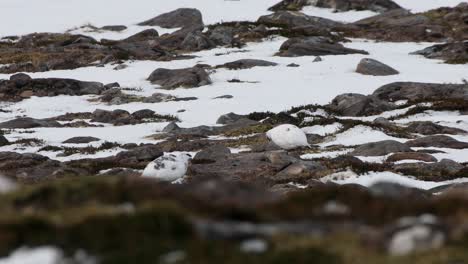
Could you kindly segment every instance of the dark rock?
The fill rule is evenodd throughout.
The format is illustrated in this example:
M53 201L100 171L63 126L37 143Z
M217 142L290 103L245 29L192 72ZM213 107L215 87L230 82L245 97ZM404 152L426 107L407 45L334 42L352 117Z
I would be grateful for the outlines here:
M155 93L150 96L143 99L143 102L146 103L154 103L167 102L175 100L176 98L175 96L168 94L159 93Z
M347 48L329 38L321 37L308 37L306 38L293 38L288 40L280 47L280 51L277 55L285 57L312 56L335 55L358 54L369 54L366 51Z
M428 190L431 193L439 195L448 194L457 194L462 193L460 194L466 195L468 186L468 183L452 183L454 184L449 184L436 187Z
M180 49L188 51L199 51L208 49L213 48L216 46L211 40L199 31L194 31L196 32L192 32L188 33L183 41L180 45Z
M222 124L226 125L227 124L231 124L245 118L248 118L244 115L240 115L230 112L232 113L230 113L220 116L216 122L218 124Z
M253 59L243 59L239 60L227 63L217 66L217 68L226 68L231 70L244 69L249 69L255 67L260 67L277 66L278 64L276 63L263 60Z
M362 74L366 75L381 76L395 75L400 73L398 71L390 67L389 66L378 61L373 59L366 58L361 60L356 69L356 72Z
M322 60L323 59L319 56L318 56L314 58L313 62L321 62Z
M63 166L57 161L51 160L48 158L40 155L28 153L22 154L11 152L0 152L0 169L3 175L9 177L15 178L21 182L27 182L27 183L43 181L47 179L56 179L56 175L53 173Z
M68 144L84 144L97 141L100 141L100 139L95 137L75 137L68 139L61 143Z
M158 31L154 29L146 29L127 38L124 41L128 42L145 41L153 39L155 39L160 36L159 35Z
M343 94L334 98L328 106L330 109L336 112L341 115L350 116L365 116L379 114L383 112L392 110L396 108L394 104L381 100L374 96L367 96L359 94Z
M175 89L181 87L186 88L190 88L202 86L211 84L211 80L207 72L203 68L193 67L195 68L175 69L175 70L159 68L152 73L151 74L148 79L151 83L160 85L162 89Z
M291 63L292 64L288 64L287 67L300 67L300 65L299 64Z
M375 196L382 197L387 197L395 199L416 200L427 199L431 197L431 193L420 189L404 186L396 183L386 182L380 182L374 184L369 187L369 191Z
M216 26L211 32L209 36L209 39L215 43L217 45L225 46L226 45L232 45L234 40L235 31L232 27L222 26Z
M296 27L315 26L320 27L326 29L336 29L344 27L344 24L327 19L318 17L310 16L304 14L299 12L285 11L281 11L268 15L262 16L258 19L257 23L262 24L269 26L276 27L285 27L292 28Z
M390 156L386 159L386 162L395 162L403 160L417 160L427 162L437 162L436 158L429 154L417 152L402 152L400 153L396 153Z
M231 152L230 149L222 145L214 145L204 149L196 154L192 161L192 163L196 164L205 163L209 163L216 162L216 160L226 158L229 154L230 156Z
M188 8L181 8L170 12L162 14L156 17L146 21L139 23L139 25L144 26L159 26L165 28L180 28L189 27L195 25L203 25L202 15L200 11L196 9Z
M330 170L318 162L312 161L300 161L290 165L273 176L269 178L277 183L302 182L312 179L317 179L325 176L330 173Z
M118 32L123 31L127 29L127 27L123 25L107 25L109 26L104 26L100 28L101 30L112 31L116 31Z
M10 143L6 138L5 136L1 135L0 136L0 146L2 146L9 145Z
M357 156L383 156L391 153L404 152L412 152L411 148L404 144L397 141L391 140L386 140L384 141L374 142L361 145L354 150L350 155Z
M439 59L443 60L447 63L454 64L464 64L468 63L468 42L462 41L464 42L457 42L442 44L438 44L412 53L410 54L421 55L430 59Z
M310 5L310 1L306 0L284 0L276 4L268 9L270 11L299 11L305 6Z
M402 8L397 4L390 0L324 0L313 1L303 0L284 0L279 3L269 8L270 11L277 11L284 10L297 11L301 10L304 6L311 5L324 8L332 8L338 11L344 12L342 11L357 10L359 11L364 10L369 10L377 12L385 12L393 9L397 9Z
M406 128L409 132L414 133L422 134L425 135L446 134L464 134L467 132L461 129L444 126L439 125L429 121L424 122L422 121L420 122L414 122L410 123L408 127Z
M450 84L434 84L426 83L404 82L397 82L385 85L377 89L373 94L373 95L382 100L390 101L407 100L411 101L438 100L444 100L448 99L459 100L468 100L468 85Z
M0 128L13 129L25 129L41 127L62 127L62 125L58 122L53 120L41 119L35 119L27 117L25 118L19 118L1 123L0 124Z
M139 120L146 119L154 117L155 113L154 111L148 109L144 109L135 112L131 114L132 117Z
M46 96L69 95L73 96L78 95L99 94L105 90L103 83L91 82L86 82L70 79L49 78L45 79L31 79L28 75L22 74L16 74L11 77L10 80L0 80L0 100L9 101L19 101L27 97L36 96L42 97Z
M444 159L439 162L431 163L407 163L397 164L393 166L393 169L398 172L402 173L406 175L411 175L416 176L420 179L425 180L435 180L440 181L447 180L460 177L457 174L464 170L464 166L454 161L446 159Z
M411 140L405 143L407 146L414 147L433 147L444 148L463 149L468 148L468 143L459 141L448 136L440 135L437 135L433 136L429 136L420 138L413 140Z
M231 95L221 95L223 96L219 96L212 98L215 99L231 99L235 97Z
M93 118L90 122L110 123L116 123L118 120L130 118L130 113L124 110L119 110L121 109L111 111L101 110L102 109L98 109L93 112Z

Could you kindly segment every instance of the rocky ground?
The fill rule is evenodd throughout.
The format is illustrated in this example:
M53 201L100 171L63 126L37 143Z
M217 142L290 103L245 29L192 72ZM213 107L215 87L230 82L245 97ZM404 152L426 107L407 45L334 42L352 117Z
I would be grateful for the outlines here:
M0 208L4 212L0 218L0 263L286 263L468 263L468 195L468 43L468 3L454 0L446 7L434 0L425 7L407 1L319 0L263 0L253 4L242 1L202 4L198 7L175 1L154 15L114 24L73 24L73 28L60 29L39 23L18 35L0 27ZM183 179L172 184L140 177L147 164L166 153L189 153L194 156ZM265 132L281 124L295 124L306 133L310 148L283 150L267 139ZM246 13L218 11L249 7ZM74 23L74 14L63 24Z

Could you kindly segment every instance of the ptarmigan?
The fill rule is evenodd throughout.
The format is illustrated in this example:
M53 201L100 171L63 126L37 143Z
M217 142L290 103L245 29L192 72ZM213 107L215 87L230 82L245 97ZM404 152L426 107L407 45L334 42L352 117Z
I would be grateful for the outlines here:
M269 139L278 146L285 150L289 150L302 147L310 147L309 143L308 143L306 134L302 130L296 126L288 124L283 124L285 125L280 125L268 131L266 134Z
M182 153L166 153L166 154L156 159L148 164L142 174L142 177L149 177L157 179L161 181L168 181L172 182L181 178L186 174L191 156L190 154Z

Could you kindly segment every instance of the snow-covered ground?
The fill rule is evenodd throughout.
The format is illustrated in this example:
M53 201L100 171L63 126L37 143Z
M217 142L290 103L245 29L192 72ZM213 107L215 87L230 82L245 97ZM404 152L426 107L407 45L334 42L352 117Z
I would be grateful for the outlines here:
M67 96L32 98L13 104L2 104L1 108L10 112L0 112L0 122L11 120L18 116L26 116L36 118L47 118L71 112L91 112L97 109L122 109L132 112L143 109L150 109L162 114L176 115L182 120L180 126L214 125L219 116L231 112L245 114L257 111L282 111L294 106L309 104L326 104L339 94L352 93L369 94L381 86L395 81L406 81L444 83L461 83L463 79L468 79L468 65L452 65L410 54L435 43L391 43L354 39L344 46L368 51L370 55L323 56L321 62L313 62L314 57L285 58L274 56L286 38L277 37L258 43L250 43L240 51L232 48L220 48L194 53L194 59L165 62L145 61L127 61L128 68L116 71L113 64L102 67L92 67L30 74L33 78L50 77L71 78L105 83L118 82L123 87L138 89L125 92L148 96L156 92L168 93L180 97L198 97L193 101L158 103L154 104L134 103L112 106L90 100L92 96L71 97ZM202 12L206 25L225 21L246 20L255 21L259 16L271 13L266 9L280 0L183 0L161 1L139 0L0 0L0 36L23 34L35 32L64 32L73 28L72 33L86 34L98 39L122 39L149 27L140 27L135 24L155 16L182 7L194 7ZM39 138L49 145L59 145L66 139L77 136L92 136L103 139L90 145L98 145L105 141L124 143L137 143L156 142L146 137L163 129L167 123L150 123L132 126L80 128L43 128L15 131L5 136L10 140L25 138ZM274 67L258 67L246 70L217 69L210 74L214 84L193 89L162 90L145 79L157 68L180 68L191 67L199 63L209 64L213 66L245 58L261 59L279 63ZM333 145L353 146L364 143L390 139L403 142L407 139L392 137L381 131L364 126L358 126L333 136L320 146L324 148ZM429 111L425 113L397 120L398 124L427 120L468 130L468 118L456 112L444 112L436 113ZM356 64L365 57L376 59L389 65L400 71L399 75L381 77L365 76L355 72ZM334 12L330 9L306 7L304 13L346 22L351 22L377 14L369 11ZM395 0L404 7L419 12L442 6L454 6L464 1L454 0ZM444 149L445 153L433 155L438 159L450 158L460 162L468 162L468 151ZM314 126L303 129L308 133L324 135L332 134L341 128L338 123L323 127ZM88 24L99 27L106 25L124 25L129 28L121 32L95 32L81 26ZM10 146L1 147L0 151L37 152L41 147ZM305 155L305 158L341 155L351 149ZM111 149L87 157L99 157L113 155L123 149ZM59 160L76 159L84 156L56 157L56 153L49 152L40 153ZM388 117L404 113L408 108L385 113L381 116ZM232 95L233 99L212 99L223 95ZM161 34L174 31L155 27ZM229 83L230 79L239 79L245 83ZM459 140L468 142L467 136L455 136ZM360 118L370 122L378 116ZM8 74L0 74L0 79L10 78ZM296 63L301 67L286 67L291 63ZM375 162L383 161L380 156Z

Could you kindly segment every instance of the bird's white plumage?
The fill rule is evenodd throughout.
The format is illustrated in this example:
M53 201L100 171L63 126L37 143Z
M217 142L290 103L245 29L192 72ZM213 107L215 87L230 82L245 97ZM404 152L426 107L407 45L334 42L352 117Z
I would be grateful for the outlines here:
M157 179L163 181L169 181L171 182L179 179L185 176L189 165L189 161L191 157L189 154L181 153L168 153L156 159L148 164L142 174L142 177L148 177Z
M297 148L302 147L309 147L306 134L302 130L296 126L288 124L283 124L285 125L280 125L272 129L267 132L267 137L275 144L283 149L288 150Z

